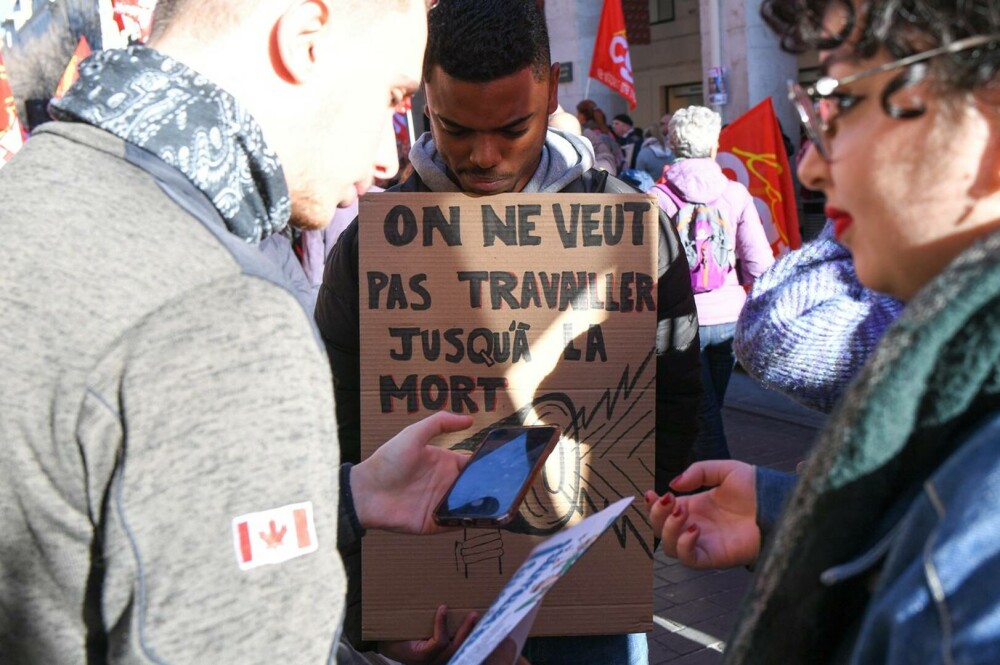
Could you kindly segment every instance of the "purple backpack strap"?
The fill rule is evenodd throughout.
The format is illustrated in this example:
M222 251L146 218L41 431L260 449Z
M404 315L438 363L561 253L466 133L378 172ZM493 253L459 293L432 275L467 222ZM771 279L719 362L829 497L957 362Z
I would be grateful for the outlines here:
M654 186L668 196L673 202L677 208L674 214L675 214L688 203L682 199L678 192L668 183L658 183Z

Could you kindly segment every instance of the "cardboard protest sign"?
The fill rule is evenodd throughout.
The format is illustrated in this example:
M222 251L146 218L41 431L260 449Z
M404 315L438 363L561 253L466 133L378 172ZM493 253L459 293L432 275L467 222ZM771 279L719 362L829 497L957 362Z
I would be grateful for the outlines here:
M529 494L512 532L469 528L430 538L370 532L363 541L363 636L367 639L409 639L427 637L435 607L446 602L455 623L469 611L484 611L537 542L627 496L638 496L653 485L655 422L655 348L658 211L655 201L642 195L526 194L474 198L461 194L382 194L364 197L360 205L361 454L366 457L405 426L442 408L475 416L471 430L442 437L439 445L471 451L491 427L515 424L556 424L564 435ZM652 531L641 501L631 507L594 546L594 551L549 595L536 620L533 634L564 635L640 632L651 629Z

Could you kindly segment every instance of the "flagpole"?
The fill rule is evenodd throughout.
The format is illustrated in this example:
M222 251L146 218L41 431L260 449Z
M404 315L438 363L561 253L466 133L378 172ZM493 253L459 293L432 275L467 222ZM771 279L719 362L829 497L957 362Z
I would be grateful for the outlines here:
M411 147L415 144L415 134L413 116L411 107L406 109L407 128L409 135L409 143Z
M587 99L591 98L590 97L589 95L590 87L592 79L588 76L585 86L584 97L582 98Z

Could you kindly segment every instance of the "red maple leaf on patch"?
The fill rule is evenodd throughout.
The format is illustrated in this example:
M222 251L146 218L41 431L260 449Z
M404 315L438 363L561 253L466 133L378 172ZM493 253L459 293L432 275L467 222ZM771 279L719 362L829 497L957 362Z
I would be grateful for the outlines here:
M283 525L279 532L276 528L276 524L274 520L271 520L269 525L270 527L270 532L259 532L259 534L266 544L268 549L275 548L282 545L282 541L287 531L287 527Z

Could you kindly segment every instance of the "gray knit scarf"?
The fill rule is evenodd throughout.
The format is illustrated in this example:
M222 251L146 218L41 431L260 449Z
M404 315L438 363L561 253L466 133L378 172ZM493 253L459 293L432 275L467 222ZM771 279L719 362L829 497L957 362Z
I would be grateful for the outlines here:
M956 449L965 434L1000 408L1000 232L994 232L964 252L912 299L877 347L822 432L748 592L737 630L727 649L725 663L823 663L850 650L849 631L867 605L871 593L862 577L828 588L819 581L822 572L853 559L869 549L900 520L925 482Z
M203 76L183 64L139 44L125 49L98 52L80 64L80 78L63 98L52 102L48 110L58 120L91 124L152 153L181 172L213 202L231 232L253 245L286 226L290 212L289 194L280 162L264 141L260 126L237 100Z

